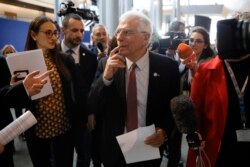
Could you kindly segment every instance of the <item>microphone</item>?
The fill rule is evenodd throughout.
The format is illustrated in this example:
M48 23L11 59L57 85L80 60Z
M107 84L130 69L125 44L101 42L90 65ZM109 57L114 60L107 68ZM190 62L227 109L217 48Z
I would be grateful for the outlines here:
M194 54L192 48L188 45L184 43L180 43L177 48L176 52L178 53L180 58L184 60L190 56L192 56Z
M198 66L197 65L197 58L195 53L192 48L188 45L184 43L180 43L177 48L176 52L177 52L180 58L181 62L185 64L185 66L191 69L196 70Z
M183 95L179 95L171 99L170 104L171 111L178 130L182 133L187 134L186 138L187 140L188 146L194 150L198 153L199 147L201 142L197 130L197 122L195 114L195 109L193 104L191 100L188 96Z
M104 48L101 42L98 42L97 44L97 48L102 52L104 52Z

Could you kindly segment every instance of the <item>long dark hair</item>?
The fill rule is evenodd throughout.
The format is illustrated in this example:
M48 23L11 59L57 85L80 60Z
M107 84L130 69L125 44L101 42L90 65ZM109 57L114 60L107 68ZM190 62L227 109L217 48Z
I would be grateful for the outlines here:
M53 20L45 16L41 15L42 16L38 16L33 20L32 20L29 27L26 41L25 50L32 50L37 49L36 41L33 39L31 35L32 31L37 34L37 32L38 34L41 26L41 25L47 22L50 22L54 24Z
M25 46L25 50L31 50L38 49L36 42L32 37L31 35L32 31L37 34L39 32L41 25L42 25L47 22L52 22L50 23L54 24L54 21L48 17L43 15L39 16L38 16L33 20L31 21L27 35L26 43ZM64 53L59 53L59 49L56 45L53 49L50 49L48 54L50 55L55 62L56 65L58 70L59 70L62 75L64 75L67 80L70 80L71 78L70 72L69 71L65 64L65 62L63 62L61 54L63 54ZM58 55L59 54L61 55Z
M199 60L203 59L207 59L215 56L215 53L211 47L210 41L210 37L208 32L205 28L200 26L195 26L197 27L194 27L191 31L190 35L195 32L199 33L203 36L204 40L204 44L208 46L207 47L206 49L203 49L202 53L199 59Z

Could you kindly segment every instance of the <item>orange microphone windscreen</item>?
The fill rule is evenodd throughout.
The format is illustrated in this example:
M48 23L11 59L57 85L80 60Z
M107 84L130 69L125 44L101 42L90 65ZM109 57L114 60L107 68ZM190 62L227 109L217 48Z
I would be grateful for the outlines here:
M193 52L192 48L188 45L184 43L180 43L177 48L177 53L178 53L180 58L183 59L185 59L193 54Z

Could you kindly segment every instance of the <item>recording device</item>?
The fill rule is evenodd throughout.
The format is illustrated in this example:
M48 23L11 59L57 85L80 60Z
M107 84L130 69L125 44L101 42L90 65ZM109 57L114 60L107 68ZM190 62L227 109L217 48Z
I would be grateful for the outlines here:
M113 36L110 42L108 52L108 56L112 50L118 46L117 40L115 36ZM115 52L117 53L120 51Z
M159 48L159 53L166 55L165 54L167 53L165 53L167 49L176 50L179 44L183 42L183 43L187 43L187 45L189 40L186 38L186 34L183 32L177 32L171 31L166 34L166 36L159 40L160 47Z
M102 52L104 52L104 48L101 42L98 42L97 44L97 48Z
M250 53L250 22L248 21L239 20L235 19L228 19L224 20L221 20L217 22L217 44L218 54L221 59L237 59L241 57L246 54Z
M174 120L176 124L178 130L182 133L187 134L186 138L187 140L188 146L194 150L198 150L201 142L197 132L197 123L195 113L195 109L193 104L191 100L188 96L182 95L180 95L175 97L170 101L170 105Z
M193 50L189 45L184 43L180 43L177 48L176 52L177 52L180 58L181 59L185 60L187 58L193 55L194 54Z
M74 3L71 1L69 1L65 3L64 2L60 4L62 5L63 5L63 6L57 14L59 17L64 16L70 13L74 13L79 15L85 20L91 20L97 22L99 22L99 19L97 15L96 16L96 12L89 9L86 9L74 8Z

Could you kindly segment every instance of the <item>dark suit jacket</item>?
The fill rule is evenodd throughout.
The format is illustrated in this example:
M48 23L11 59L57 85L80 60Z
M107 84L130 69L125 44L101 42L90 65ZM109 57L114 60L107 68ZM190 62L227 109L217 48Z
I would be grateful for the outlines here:
M10 73L7 63L4 57L0 56L0 90L0 102L1 106L0 111L0 131L3 128L13 120L9 109L5 104L3 100L6 99L5 97L7 93L8 92L10 87L9 86L11 76Z
M80 65L80 69L82 77L86 80L89 86L90 87L94 79L95 74L97 67L97 63L98 63L97 59L97 55L93 53L87 48L85 46L81 45L80 48L80 54L79 52L80 58L80 62L79 60Z
M125 69L118 69L113 78L113 83L109 86L105 86L101 75L95 82L91 90L88 103L91 110L102 117L101 152L103 161L105 166L114 167L121 167L126 166L122 153L116 140L116 136L124 133L125 122L126 118L126 100L125 77ZM153 124L157 127L163 128L166 132L169 138L169 154L172 156L174 144L173 143L175 135L172 133L175 128L175 126L170 109L170 100L175 96L179 94L179 74L177 62L174 61L164 56L150 52L149 57L149 75L148 96L147 100L146 123L147 126ZM137 167L142 166L155 167L160 166L161 159L148 161L132 164ZM99 62L99 66L105 67L105 61L108 59L103 59ZM177 166L179 160L177 160L170 166ZM100 74L102 72L96 71ZM161 154L163 150L161 147Z
M0 109L0 130L7 125L13 120L10 110L10 108L14 107L25 106L25 104L28 100L29 98L22 83L20 82L12 86L8 85L10 84L11 75L6 61L4 57L0 56L0 103L1 108Z
M95 74L97 66L98 61L97 60L97 55L90 51L87 47L88 46L80 45L79 54L80 55L79 60L79 67L82 77L88 85L90 89L90 87L94 79ZM62 50L61 48L61 44L57 46L60 48L58 49Z
M79 70L78 71L80 72L81 80L84 84L86 87L86 95L83 96L87 97L92 83L94 79L96 70L97 68L97 55L96 55L89 50L86 46L82 45L80 45L79 54L80 55L79 60L79 65L77 65ZM87 119L87 115L90 113L87 111L86 102L86 97L84 102L83 100L82 103L85 105L80 105L83 107L84 113L84 118L85 122ZM61 51L61 45L62 44L58 45L58 46Z

